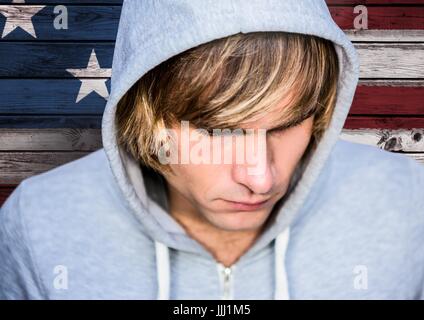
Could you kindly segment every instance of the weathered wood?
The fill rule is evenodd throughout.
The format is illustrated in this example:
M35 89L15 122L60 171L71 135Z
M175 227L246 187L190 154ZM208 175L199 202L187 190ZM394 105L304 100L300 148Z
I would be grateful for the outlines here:
M94 119L88 120L81 120L76 116L85 115L101 116L107 101L94 92L79 102L75 102L80 88L81 82L77 79L0 79L0 127L21 127L25 125L35 126L30 122L30 115L44 115L53 114L57 115L57 119L34 118L35 123L41 127L68 127L64 124L74 127L81 121L81 128L91 127L99 121ZM351 114L385 115L413 115L424 114L424 81L394 81L390 80L380 81L360 81L351 109ZM75 115L75 118L60 118L60 115ZM106 83L110 89L110 79Z
M411 78L424 79L424 61L423 57L424 43L404 44L406 43L392 44L380 43L378 44L359 43L355 44L360 60L360 77L365 78Z
M49 77L72 78L72 75L65 69L72 68L86 68L92 50L95 49L101 68L111 68L114 45L113 43L97 43L93 42L85 43L43 43L31 42L29 43L5 43L0 46L0 58L3 62L0 66L0 77L23 77L28 78ZM424 43L355 43L361 63L361 78L424 78L424 61L423 57ZM96 77L103 78L111 76L108 71L94 73ZM1 87L7 84L1 82ZM33 52L29 56L27 52ZM5 93L5 88L1 90ZM9 81L5 79L0 81Z
M55 16L53 9L59 2L51 0L27 0L25 5L38 4L51 4L34 16L33 21L37 34L36 40L19 28L0 41L0 78L0 119L0 137L0 183L18 183L24 178L50 169L84 155L101 147L100 123L106 101L94 93L76 104L75 100L81 83L65 70L71 68L85 68L92 49L94 48L102 68L110 68L122 0L66 0L60 3L68 5L69 14L69 30L55 30L52 23ZM353 42L404 42L400 43L355 43L361 62L361 77L368 79L360 82L342 137L348 140L371 145L390 151L417 152L409 155L424 163L423 132L424 128L423 81L406 79L424 79L423 43L424 39L424 4L422 0L328 0L331 12L336 21L345 31ZM353 31L353 6L360 4L369 5L369 30ZM105 80L111 75L104 71L94 76ZM4 25L5 18L0 15L0 31ZM0 204L3 191L7 187L0 187ZM44 40L59 40L64 42L41 42ZM8 4L12 1L1 0L0 4ZM76 44L65 41L83 40ZM44 131L38 128L51 128ZM388 80L395 78L407 80ZM357 115L374 115L366 117Z
M1 43L0 48L0 78L10 77L17 78L21 77L28 78L37 78L41 77L56 78L70 78L75 79L73 75L66 70L68 69L87 69L85 77L91 78L92 77L107 78L111 76L111 72L105 69L110 69L112 66L114 43L87 42L79 43L61 43L39 42L9 42ZM94 50L101 69L88 68L88 63L92 50Z
M424 80L399 79L360 79L358 85L361 86L370 86L391 87L424 87Z
M424 152L424 129L402 130L360 129L362 130L342 130L341 138L353 142L376 146L382 149L389 151L418 152Z
M53 116L20 116L0 116L0 128L11 129L57 129L66 128L89 129L100 129L102 117L101 115L95 116ZM416 128L424 128L424 117L394 117L389 115L380 117L366 116L350 115L345 124L345 129L372 128L397 129L401 128L405 129Z
M69 115L73 114L86 115L102 115L107 101L96 93L92 92L78 103L76 101L81 85L81 80L73 79L0 79L0 114L7 115L54 114ZM105 81L110 93L110 80Z
M0 152L0 166L2 170L0 174L0 185L5 184L17 184L26 178L52 169L61 165L80 158L88 154L89 153L77 152L28 152L24 153L22 152L18 153L12 152ZM404 155L409 156L424 164L424 153L404 153Z
M424 42L424 30L398 30L394 29L390 30L353 30L344 30L346 34L352 42Z
M68 16L68 29L55 29L53 22L57 16L54 12L55 6L47 5L32 18L32 23L36 33L36 40L103 40L114 41L116 37L119 21L121 9L121 5L114 5L108 4L101 6L96 6L82 5L84 6L71 5L67 6ZM0 41L9 40L34 40L33 36L24 31L20 28L18 28L0 40ZM0 5L0 10L17 19L21 19L25 12L19 11L20 6L14 5ZM0 30L3 30L4 26L6 20L3 15L0 15ZM41 4L47 3L42 0ZM30 20L26 21L29 25Z
M380 117L358 116L349 116L346 121L344 125L344 129L390 129L394 130L399 129L405 129L424 128L424 117L420 116L414 117L394 117L390 116Z
M420 30L424 29L424 6L367 6L368 16L368 29L416 29ZM354 12L354 6L330 6L329 9L332 16L340 28L345 29L354 29L354 23L355 17L359 15Z
M27 171L26 170L25 174L20 173L16 175L12 172L7 173L3 178L1 173L0 175L0 208L6 200L16 187L24 178L32 176L35 174L42 173L42 171L35 172ZM424 153L405 153L406 156L409 156L414 159L418 162L424 165ZM5 180L12 181L7 184L4 183ZM56 167L61 164L57 164L52 167Z
M350 114L395 115L411 115L424 114L424 81L395 81L387 80L385 81L361 81L356 91L352 106L350 110Z
M17 184L22 180L26 178L46 171L54 168L58 166L80 158L88 154L87 152L0 152L0 166L1 170L0 177L0 184Z
M99 129L22 129L0 129L0 151L70 151L94 151L102 147L101 134Z
M68 21L69 25L67 30L54 29L53 22L56 16L54 12L55 6L50 4L61 4L54 1L28 1L23 5L18 5L8 2L0 1L0 9L12 14L17 20L25 13L19 10L19 6L28 6L32 4L47 5L32 18L37 37L35 40L91 40L114 41L116 37L121 8L120 1L92 1L88 3L83 1L64 1L68 9ZM378 2L368 8L368 29L401 29L424 30L424 6L401 6L405 4L422 4L422 2L415 2L411 1L399 3L394 1L392 6L386 6L392 2ZM358 15L354 13L354 5L368 2L360 1L353 1L340 6L344 2L330 2L329 9L335 22L343 29L354 29L353 20ZM34 40L32 36L20 29L16 29L0 41L9 40ZM0 30L3 29L5 18L1 15Z
M92 129L97 129L101 128L102 115L89 116L73 115L69 116L65 115L63 116L59 115L43 116L37 115L31 116L21 115L0 115L0 128L17 128L21 129L48 128L52 129L59 128L69 128Z
M0 151L90 151L94 151L102 147L101 133L101 129L0 129ZM368 129L343 129L342 136L351 141L373 145L389 151L418 152L424 152L424 128L406 129Z

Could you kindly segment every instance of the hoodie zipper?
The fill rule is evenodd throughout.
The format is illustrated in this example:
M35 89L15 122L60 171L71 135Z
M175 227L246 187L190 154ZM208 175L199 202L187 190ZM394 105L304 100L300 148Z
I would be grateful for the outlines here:
M233 279L234 265L230 267L226 267L222 264L218 262L218 270L220 278L220 282L222 287L222 292L221 299L224 300L229 300L233 299Z

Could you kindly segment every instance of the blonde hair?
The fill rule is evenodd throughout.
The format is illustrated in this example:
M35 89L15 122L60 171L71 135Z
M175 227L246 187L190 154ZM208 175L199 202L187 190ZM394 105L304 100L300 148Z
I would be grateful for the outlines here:
M238 128L243 121L251 121L264 115L283 99L289 98L289 103L281 112L279 121L298 123L314 114L314 122L311 140L308 151L315 147L329 125L335 105L339 69L337 55L331 41L314 36L282 32L254 32L245 34L240 33L203 44L181 53L160 64L148 72L134 84L118 103L116 114L118 141L135 159L159 172L165 173L169 169L158 161L157 152L163 142L158 133L163 129L170 128L181 120L187 120L194 126L207 129L216 128Z

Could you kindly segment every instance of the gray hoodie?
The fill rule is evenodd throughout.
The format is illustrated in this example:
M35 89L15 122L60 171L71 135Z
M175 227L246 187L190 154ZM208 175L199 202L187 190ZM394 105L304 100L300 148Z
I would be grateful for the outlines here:
M17 299L274 299L352 298L357 299L410 299L423 297L424 265L424 168L412 159L375 148L341 140L339 136L349 111L358 80L359 66L354 47L332 19L324 0L126 0L123 6L113 61L112 88L102 121L103 148L80 159L24 180L7 200L0 212L0 298ZM341 66L336 107L329 128L307 162L294 173L289 190L280 202L275 220L248 251L232 267L226 268L220 264L169 215L163 179L151 170L139 165L130 155L118 147L114 121L117 102L142 75L170 57L203 43L240 32L247 33L256 31L282 31L314 35L331 40L335 46Z

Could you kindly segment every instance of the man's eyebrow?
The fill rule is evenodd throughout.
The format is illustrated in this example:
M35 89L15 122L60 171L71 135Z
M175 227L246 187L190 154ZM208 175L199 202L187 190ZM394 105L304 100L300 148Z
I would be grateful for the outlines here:
M267 133L270 132L274 132L287 129L300 123L305 119L300 118L298 119L293 119L287 122L288 123L281 124L275 127L269 129L263 128L258 128L261 129L265 129ZM259 129L245 128L236 127L231 129L240 130L245 134L249 133L252 129L253 130L255 131Z
M299 117L290 120L285 123L269 129L266 129L267 132L275 132L280 130L284 130L297 125L299 124L314 114L316 110L312 109L306 114L304 114ZM244 133L242 134L247 134L253 128L242 128L239 126L233 126L225 129L236 130L240 130ZM208 129L208 131L212 131L212 129ZM262 128L260 129L264 129L266 128Z
M263 128L259 128L261 129L265 129L267 133L268 132L276 132L282 130L284 130L301 123L301 122L305 120L305 119L301 117L296 119L291 119L291 120L285 123L269 129ZM241 131L245 134L246 134L251 130L253 129L249 128L243 128L237 127L233 129L243 130ZM253 130L258 130L256 129L255 129Z
M292 119L285 123L269 129L267 129L267 132L270 132L284 130L297 125L299 124L311 116L315 113L315 109L311 109L307 114L303 114L303 115L297 118Z
M287 129L300 123L305 119L302 118L298 118L300 119L293 119L289 121L288 122L277 126L266 130L268 131L266 132L271 132L283 130Z

